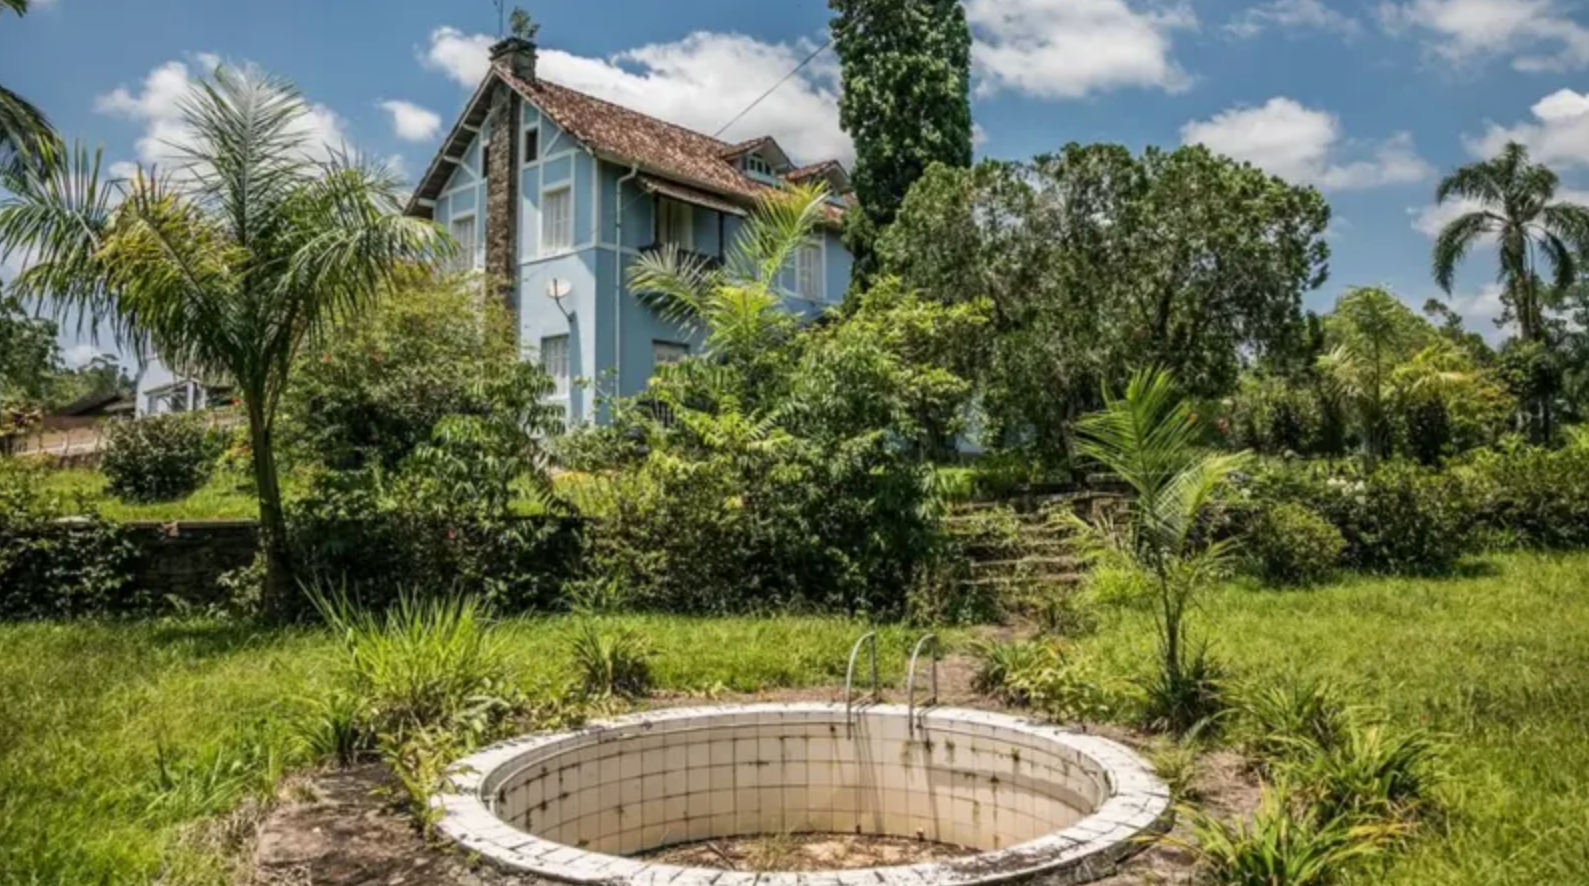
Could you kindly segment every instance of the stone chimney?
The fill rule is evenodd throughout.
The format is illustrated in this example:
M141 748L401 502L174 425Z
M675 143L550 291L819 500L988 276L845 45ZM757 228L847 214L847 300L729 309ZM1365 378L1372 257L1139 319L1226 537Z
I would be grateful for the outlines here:
M508 36L493 45L490 50L490 60L495 67L504 63L514 76L528 83L536 80L537 46L533 40L518 36Z

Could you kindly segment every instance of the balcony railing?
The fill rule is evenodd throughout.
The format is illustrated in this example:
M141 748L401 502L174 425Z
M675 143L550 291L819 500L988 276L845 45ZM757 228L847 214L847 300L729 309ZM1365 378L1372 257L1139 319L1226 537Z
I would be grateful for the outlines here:
M710 270L721 267L723 263L722 255L716 255L701 253L677 247L677 252L681 257L694 259ZM643 254L647 255L663 253L669 244L659 243L652 243L641 247L639 251Z

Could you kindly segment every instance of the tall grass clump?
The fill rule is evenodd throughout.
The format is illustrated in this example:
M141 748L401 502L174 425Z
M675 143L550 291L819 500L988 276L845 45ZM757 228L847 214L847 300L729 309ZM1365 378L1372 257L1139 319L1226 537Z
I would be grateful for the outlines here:
M593 699L619 698L631 699L643 696L650 690L652 683L650 662L654 652L646 638L637 631L622 625L605 625L601 619L593 616L577 618L569 632L568 643L577 682L587 696Z
M1237 701L1238 723L1236 729L1238 741L1246 755L1261 768L1268 768L1272 762L1329 752L1340 746L1352 730L1354 713L1345 700L1345 693L1337 683L1321 679L1300 679L1262 683L1242 691Z
M1200 864L1204 882L1221 886L1326 886L1339 882L1352 866L1381 855L1398 830L1395 826L1350 817L1321 818L1311 814L1285 786L1266 786L1260 804L1250 820L1228 821L1194 807L1180 807L1178 813L1196 839L1170 838L1172 842L1190 851Z
M381 613L353 606L343 596L314 595L315 606L331 630L342 637L352 693L363 702L363 717L382 739L399 744L417 732L433 727L462 728L480 738L500 715L513 709L521 694L511 681L504 641L490 629L483 606L472 597L419 596L404 592L391 608Z
M1443 776L1439 746L1430 734L1422 730L1395 731L1384 724L1374 723L1350 729L1336 745L1308 757L1295 759L1288 767L1290 777L1296 780L1317 816L1348 817L1410 824L1434 805L1434 789Z

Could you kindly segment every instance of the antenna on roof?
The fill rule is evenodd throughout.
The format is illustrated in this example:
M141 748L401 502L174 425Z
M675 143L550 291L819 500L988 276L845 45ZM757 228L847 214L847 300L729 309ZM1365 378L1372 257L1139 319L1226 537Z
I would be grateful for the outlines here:
M505 36L506 29L505 16L505 0L491 0L498 14L498 36L501 37Z

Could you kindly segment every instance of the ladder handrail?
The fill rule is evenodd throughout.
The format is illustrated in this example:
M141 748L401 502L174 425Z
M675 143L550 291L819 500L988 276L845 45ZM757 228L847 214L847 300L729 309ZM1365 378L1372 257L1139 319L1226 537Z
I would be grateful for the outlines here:
M872 698L875 702L880 696L880 691L878 674L876 632L868 632L856 641L849 656L845 688L846 714L846 731L852 729L853 679L856 660L862 646L870 641L871 653L872 687Z
M931 685L931 695L924 707L936 705L938 701L938 692L937 665L942 651L936 634L928 633L919 639L913 650L908 667L907 688L908 703L907 718L910 734L914 735L917 726L915 713L914 688L917 661L923 646L930 641L932 645L930 661Z

